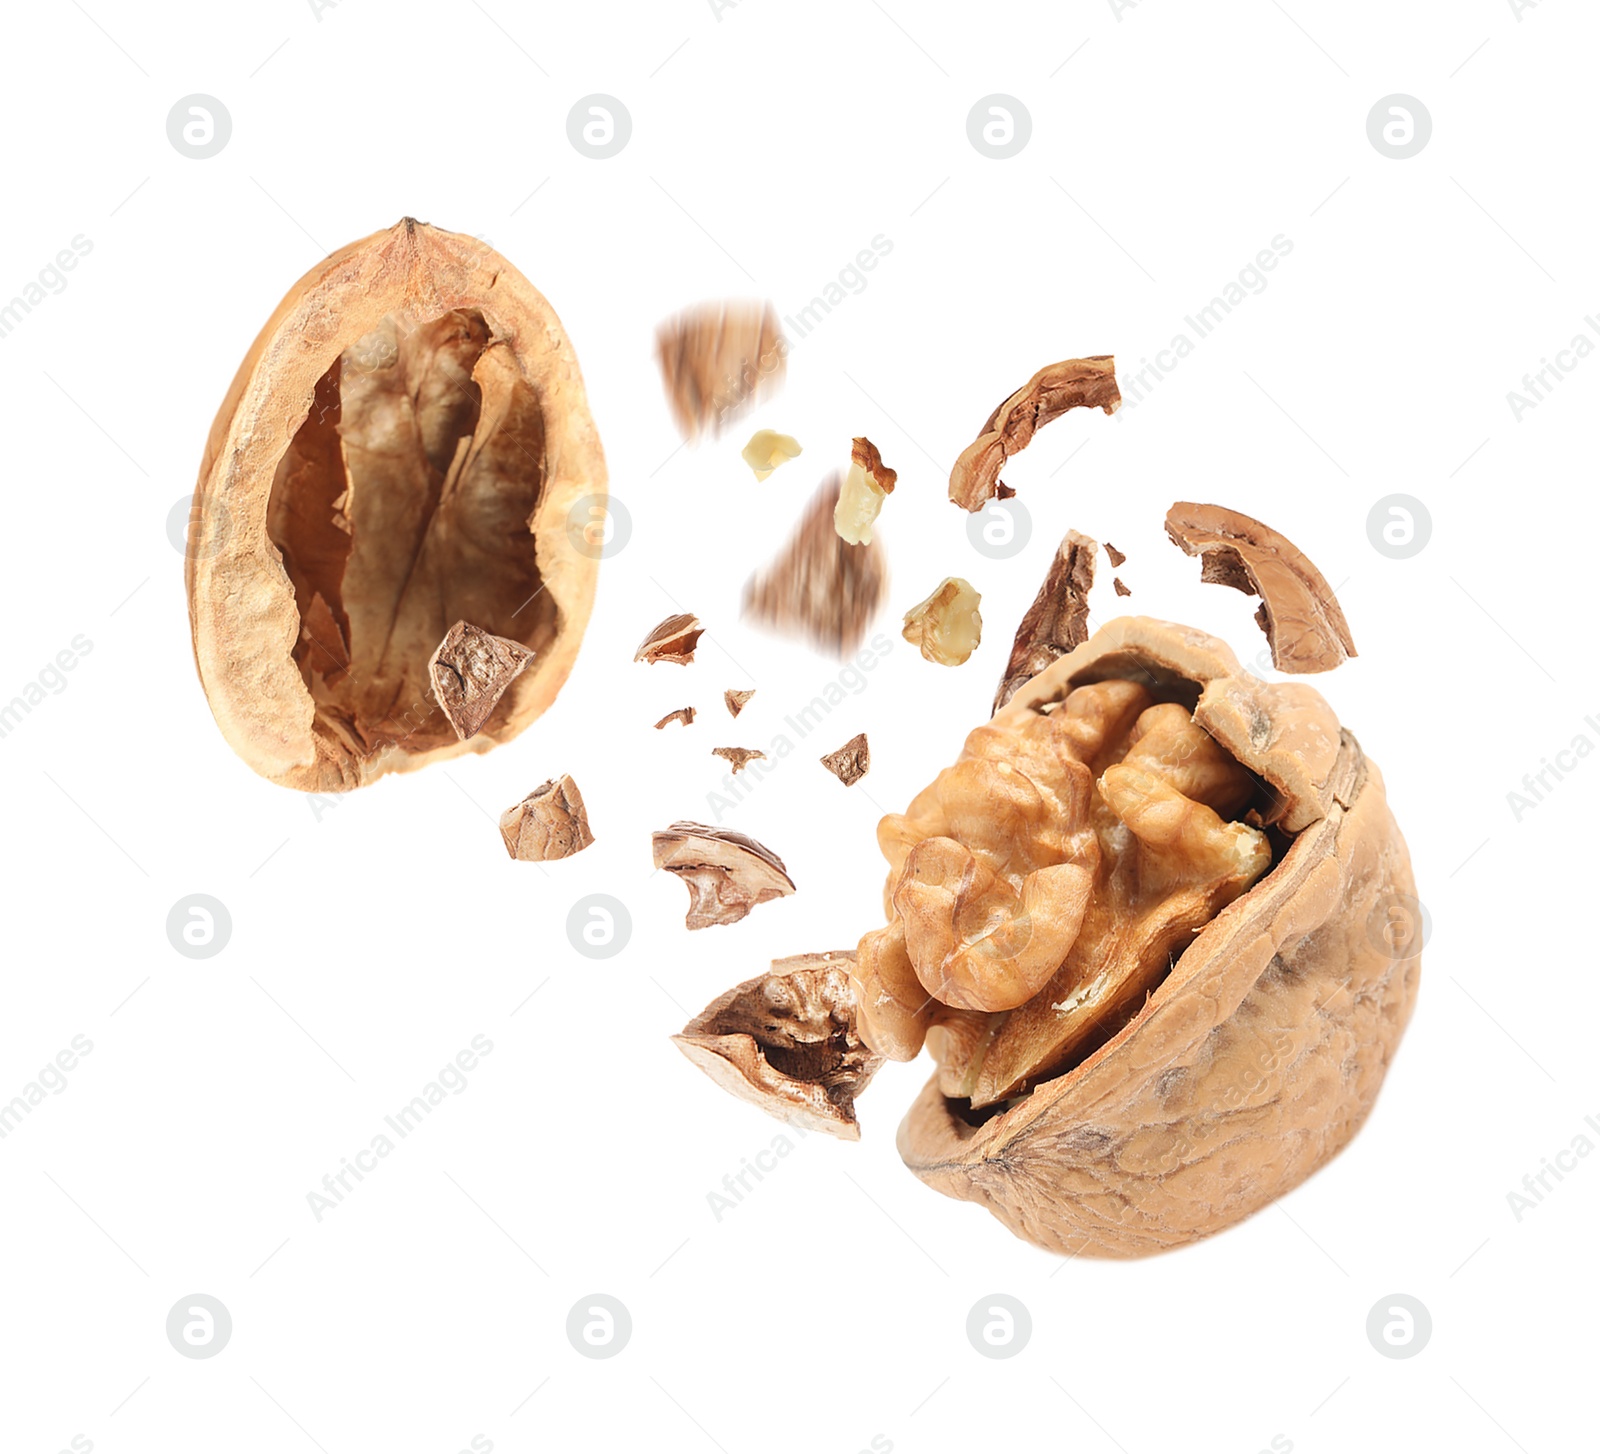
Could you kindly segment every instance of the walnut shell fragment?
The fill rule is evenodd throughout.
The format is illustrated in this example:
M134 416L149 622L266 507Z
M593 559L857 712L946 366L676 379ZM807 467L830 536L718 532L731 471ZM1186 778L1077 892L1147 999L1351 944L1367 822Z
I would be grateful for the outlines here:
M884 1061L864 1046L855 1028L854 995L848 969L854 954L846 950L773 960L770 972L750 979L719 997L672 1038L684 1054L725 1090L792 1125L854 1141L860 1137L854 1103Z
M1127 597L1132 595L1131 589L1127 587L1120 577L1113 577L1113 587L1117 596L1122 597Z
M214 717L228 743L253 770L279 784L307 792L347 792L383 775L510 741L550 705L569 674L592 606L599 557L568 524L580 504L591 514L604 505L607 474L575 355L550 304L499 254L476 240L407 219L323 259L289 290L244 357L211 428L196 489L184 569L196 666ZM434 704L429 658L453 622L463 620L536 653L476 735L465 743Z
M751 760L765 760L767 755L763 751L738 747L718 747L712 749L712 754L730 762L734 774L740 773Z
M697 617L685 612L667 617L647 634L634 655L633 661L650 663L665 662L686 665L693 661L698 641L705 631Z
M1113 693L1180 728L1191 716L1200 752L1159 747L1119 790L1143 791L1139 773L1164 773L1190 797L1212 795L1224 820L1246 806L1228 782L1241 769L1255 787L1248 817L1269 825L1273 859L1266 873L1173 945L1169 970L1065 1068L978 1112L934 1075L901 1123L897 1146L915 1175L945 1194L983 1205L1017 1235L1055 1252L1112 1257L1144 1256L1209 1236L1272 1203L1333 1157L1357 1133L1373 1105L1414 1006L1420 967L1420 933L1393 938L1392 919L1414 913L1415 887L1405 844L1386 803L1382 776L1317 691L1298 683L1265 683L1245 672L1226 645L1191 628L1134 616L1113 621L1029 683L975 737L984 759L1024 777L1059 757L1047 743L1081 740L1078 726L1048 726L1086 692ZM857 951L858 1011L863 1038L878 1051L917 1005L881 1027L868 1015L870 995L909 994L875 930ZM928 1044L948 1057L972 1059L995 1025L949 1009ZM1040 993L1041 1011L1074 1012L1053 985ZM905 842L885 821L886 853ZM973 821L1003 832L1002 820L981 814ZM876 971L862 961L869 949L882 963ZM1235 820L1237 840L1253 830Z
M1104 548L1111 563L1114 568L1119 568L1125 563L1127 556L1109 542L1104 542Z
M976 438L959 456L950 476L949 499L969 512L980 510L992 497L1011 498L1015 492L998 479L1007 460L1028 446L1037 430L1075 407L1099 407L1109 416L1122 404L1111 355L1065 360L1045 367L995 409Z
M657 327L657 356L673 417L685 440L693 441L705 433L717 435L761 398L773 393L784 377L787 347L772 303L730 301L706 303L686 310Z
M686 706L669 713L654 725L656 730L660 730L670 723L678 722L685 726L691 725L697 714L696 709L692 706Z
M756 906L796 891L781 859L763 845L735 831L682 820L652 834L653 863L684 880L692 897L685 923L690 930L738 922Z
M459 738L465 742L481 729L508 688L534 657L533 651L518 642L493 635L469 623L458 621L451 627L429 660L429 675L436 701Z
M745 707L755 694L755 690L744 690L730 689L724 691L724 699L727 709L732 717L737 718Z
M1187 555L1202 557L1202 582L1223 584L1262 599L1255 618L1269 641L1274 668L1286 673L1317 673L1331 670L1357 654L1344 614L1327 582L1308 557L1277 531L1242 513L1214 505L1177 502L1170 508L1165 522L1167 534Z
M1041 588L1019 624L1008 663L994 700L993 711L998 711L1022 685L1088 638L1088 596L1094 581L1097 545L1094 540L1070 529L1061 543Z
M867 736L865 732L859 733L837 750L820 758L819 761L847 787L852 786L870 771L870 751Z
M837 535L833 519L842 481L837 472L826 478L810 501L785 546L770 565L747 582L743 595L743 612L748 619L784 634L797 636L842 659L860 647L871 620L882 603L888 588L887 566L881 543L849 545Z
M581 793L570 776L564 775L540 785L522 801L503 813L499 821L500 831L510 857L520 861L543 862L567 858L594 843Z

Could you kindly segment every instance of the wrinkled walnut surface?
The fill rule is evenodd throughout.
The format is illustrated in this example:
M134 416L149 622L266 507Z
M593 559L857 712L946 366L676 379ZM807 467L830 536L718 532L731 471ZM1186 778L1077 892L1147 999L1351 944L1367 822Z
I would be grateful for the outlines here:
M867 734L859 733L834 752L825 755L818 760L846 786L852 786L868 773L871 763L871 757Z
M1420 945L1391 948L1380 931L1396 901L1415 892L1405 845L1386 804L1381 776L1316 692L1300 684L1266 684L1245 673L1226 646L1200 632L1145 617L1112 622L1021 690L989 726L1005 735L1053 715L1087 683L1123 683L1173 693L1188 682L1195 721L1269 792L1261 818L1292 836L1267 874L1202 925L1126 1022L1082 1061L987 1117L973 1115L933 1077L905 1118L897 1142L916 1175L946 1194L985 1206L1018 1235L1059 1253L1131 1257L1171 1248L1220 1230L1275 1200L1336 1154L1364 1123L1411 1012L1417 990Z
M554 861L571 856L594 843L582 797L572 777L564 775L558 779L550 779L500 816L499 827L508 852L513 859L534 862Z
M606 472L575 357L550 306L507 261L477 240L406 220L323 259L288 292L247 353L212 426L197 484L185 573L196 663L211 709L226 739L255 772L304 791L341 791L463 751L484 751L514 736L550 704L570 670L591 608L598 561L569 538L567 515L586 495L605 501ZM463 745L437 707L428 677L429 658L452 622L464 619L538 653L475 738Z
M774 1116L807 1131L820 1131L848 1140L860 1139L854 1103L883 1062L862 1043L855 1027L853 992L848 970L854 957L849 950L773 960L770 972L748 980L713 1001L674 1038L680 1049L721 1087Z
M532 660L534 653L518 642L495 636L467 622L458 621L450 628L428 662L433 695L458 738L465 741L481 730L508 688Z

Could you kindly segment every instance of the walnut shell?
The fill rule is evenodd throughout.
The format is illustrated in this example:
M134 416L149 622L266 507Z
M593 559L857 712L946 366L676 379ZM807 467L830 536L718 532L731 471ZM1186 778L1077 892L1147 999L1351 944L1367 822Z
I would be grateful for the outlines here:
M1166 1250L1217 1232L1268 1205L1332 1158L1364 1123L1413 1009L1419 978L1420 935L1396 943L1384 934L1397 907L1409 912L1416 895L1406 846L1387 805L1382 777L1319 694L1303 684L1266 684L1246 674L1226 645L1198 631L1145 618L1116 619L1019 690L993 723L1004 728L1083 683L1119 677L1200 684L1194 719L1276 792L1270 819L1293 838L1271 871L1200 930L1132 1020L1085 1060L983 1121L941 1094L936 1075L907 1113L897 1137L902 1157L918 1177L945 1194L984 1205L1014 1233L1048 1250L1075 1255L1134 1257Z
M251 768L275 782L304 791L344 791L439 758L486 750L515 736L550 705L570 671L591 611L600 552L589 533L604 509L607 473L575 355L550 304L505 259L475 239L407 220L328 256L291 288L253 343L222 403L206 446L191 516L186 582L195 661L222 735ZM432 698L428 660L456 620L525 645L535 656L470 742L460 740Z

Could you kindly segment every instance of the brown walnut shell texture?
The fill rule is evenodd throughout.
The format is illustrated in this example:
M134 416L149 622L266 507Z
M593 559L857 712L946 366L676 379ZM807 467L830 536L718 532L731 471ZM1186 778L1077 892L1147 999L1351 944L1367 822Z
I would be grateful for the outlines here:
M1300 683L1267 684L1245 673L1225 643L1186 627L1138 617L1115 620L1020 690L994 720L1001 726L1085 682L1117 677L1183 679L1202 685L1194 719L1277 792L1277 822L1295 836L1274 869L1200 931L1133 1020L1083 1062L980 1125L968 1124L930 1081L903 1120L897 1140L902 1157L920 1179L949 1196L982 1204L1017 1235L1055 1253L1123 1258L1154 1254L1210 1235L1269 1205L1327 1162L1353 1138L1370 1111L1414 1006L1420 970L1418 942L1387 951L1380 925L1399 896L1416 894L1406 847L1387 805L1382 777L1318 692Z
M575 354L551 305L503 257L477 240L407 219L324 258L289 290L248 351L218 412L205 449L191 517L186 583L196 665L223 737L255 771L279 784L312 793L344 791L435 760L489 749L516 736L550 705L571 670L593 603L599 555L568 527L569 511L586 496L603 506L607 472ZM456 618L534 649L534 658L471 741L456 740L426 685L427 658ZM410 446L404 463L392 463L396 430ZM377 338L386 352L367 368L363 352ZM335 602L311 588L331 581ZM383 367L402 380L375 384Z

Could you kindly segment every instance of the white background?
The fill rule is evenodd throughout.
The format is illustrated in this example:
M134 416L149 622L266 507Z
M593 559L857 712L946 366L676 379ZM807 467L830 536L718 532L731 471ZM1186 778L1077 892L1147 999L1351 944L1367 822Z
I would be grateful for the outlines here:
M84 3L7 15L5 298L82 233L93 251L0 345L6 417L7 601L0 700L21 692L80 633L93 648L0 745L9 831L0 1098L14 1095L77 1034L94 1050L0 1146L0 1446L9 1451L232 1451L685 1450L1253 1450L1566 1449L1590 1443L1598 1156L1583 1159L1518 1219L1507 1196L1600 1117L1591 914L1599 758L1588 757L1519 822L1506 795L1580 733L1600 744L1593 638L1593 359L1518 420L1506 393L1595 323L1593 67L1600 17L1576 3L1219 3L912 5L911 1L537 6L512 3ZM1307 550L1338 589L1362 655L1319 684L1385 772L1432 922L1417 1013L1370 1124L1338 1160L1279 1204L1210 1242L1141 1263L1060 1262L1015 1240L983 1211L929 1192L899 1164L893 1133L927 1066L889 1066L863 1101L860 1145L806 1139L720 1221L707 1196L783 1131L697 1074L666 1038L716 993L782 954L846 946L879 920L875 819L909 800L985 715L1017 620L1069 525L1126 550L1131 608L1217 630L1248 660L1263 648L1246 598L1207 586L1160 529L1176 498L1212 500L1264 517ZM192 671L181 564L166 534L236 362L287 286L325 252L409 214L488 239L552 300L575 344L632 542L606 564L579 664L553 710L509 747L371 787L322 810L252 775L217 733ZM840 667L739 624L739 591L858 432L902 473L881 525L893 572L886 660L724 819L782 854L800 890L734 926L687 934L683 886L650 870L649 830L713 813L718 744L766 746ZM792 354L786 391L749 421L798 435L806 453L758 486L737 456L746 433L679 451L651 354L656 321L702 298L761 296L794 313L881 233L893 251ZM1268 282L1118 420L1079 412L1050 427L1007 472L1035 526L1015 562L985 560L944 496L949 465L997 402L1049 360L1114 351L1125 380L1279 233L1293 245ZM306 1197L478 1033L494 1043L467 1085L319 1223ZM581 784L599 842L548 870L507 860L493 818L537 783L565 771ZM952 573L982 590L986 640L964 668L935 668L898 639L898 615ZM228 1306L233 1339L215 1359L179 1358L163 1332L169 1307L198 1291ZM971 1305L1001 1291L1028 1305L1033 1340L1009 1361L979 1358L964 1333ZM564 1333L569 1307L597 1291L627 1304L633 1339L610 1361L580 1358ZM621 155L595 162L568 144L567 111L592 91L620 98L635 128ZM1411 1360L1380 1358L1364 1331L1371 1306L1402 1291L1431 1310L1432 1341ZM999 91L1027 105L1033 139L1008 162L980 156L964 129L974 101ZM164 131L173 102L198 91L225 102L233 138L209 161L179 155ZM191 961L168 945L167 911L193 892L222 900L234 927L221 955ZM1368 110L1395 91L1422 99L1434 120L1429 146L1399 162L1368 142ZM594 891L630 907L632 941L603 963L570 948L565 915ZM1395 491L1425 502L1433 536L1414 558L1389 560L1368 541L1368 510ZM710 627L692 668L634 666L637 640L680 604ZM847 792L814 759L867 729L873 772ZM688 701L704 714L690 731L649 725ZM758 691L736 726L720 706L725 687ZM1095 618L1118 611L1103 566Z

